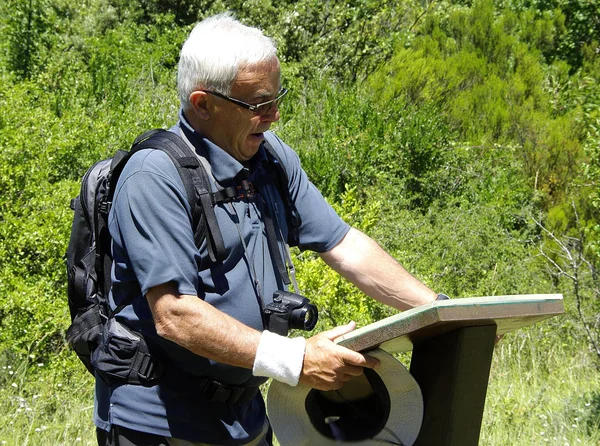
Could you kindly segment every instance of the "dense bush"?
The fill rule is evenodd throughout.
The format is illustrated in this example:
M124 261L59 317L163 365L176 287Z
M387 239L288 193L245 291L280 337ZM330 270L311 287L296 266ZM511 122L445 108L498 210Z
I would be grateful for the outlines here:
M78 193L80 177L93 162L129 145L135 136L148 128L170 126L177 118L175 72L179 48L196 19L230 8L241 20L263 27L278 43L283 64L283 82L292 90L275 130L298 152L309 176L344 218L369 234L431 287L456 297L526 293L564 292L568 313L564 318L506 337L491 377L509 389L492 387L490 400L503 425L486 424L482 438L490 444L510 444L508 434L530 428L532 445L544 442L538 426L578 418L577 427L552 430L563 441L598 444L593 419L600 405L593 388L599 381L589 340L597 341L599 302L596 290L600 234L598 182L600 178L600 78L598 8L595 3L576 0L534 2L481 0L433 3L360 0L342 2L242 0L163 1L89 0L79 4L58 0L9 0L0 4L0 361L0 443L70 444L91 431L69 421L69 401L78 415L72 420L89 419L90 382L65 344L63 334L68 323L63 260L71 218L69 200ZM312 253L296 253L301 289L322 308L320 330L354 319L362 326L394 312L372 301L333 273ZM584 386L576 377L564 384L565 401L544 397L542 381L576 366L583 363L590 371ZM575 290L560 242L569 249L580 246L582 275ZM534 401L550 405L556 413L539 412L525 428L520 420ZM80 401L61 386L84 390ZM557 353L545 359L541 353L557 347ZM562 368L558 357L570 356ZM522 387L513 384L526 374Z

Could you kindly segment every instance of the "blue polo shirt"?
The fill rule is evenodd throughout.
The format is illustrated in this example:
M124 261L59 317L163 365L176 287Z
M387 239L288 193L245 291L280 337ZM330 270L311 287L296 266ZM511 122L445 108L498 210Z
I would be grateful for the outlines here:
M143 296L153 287L168 282L176 282L179 293L195 295L252 328L263 331L261 307L272 302L273 291L285 288L277 272L268 247L263 220L266 205L275 216L284 239L288 234L284 204L274 184L263 187L254 198L215 205L215 212L228 254L223 262L210 262L205 242L199 249L195 247L191 211L184 186L170 158L160 150L142 150L131 157L119 178L109 219L109 228L113 241L113 257L111 305L116 306L128 296L137 296L117 317L131 327L143 333L150 347L159 354L169 376L177 378L180 373L185 386L172 386L162 381L151 387L128 385L109 386L100 379L96 380L94 423L107 431L112 423L139 431L196 442L226 445L237 445L249 442L261 432L265 421L265 407L260 393L251 401L232 405L208 401L194 383L194 376L207 377L226 384L257 386L265 379L254 377L251 370L231 366L207 359L157 335L147 301ZM349 229L308 179L301 167L297 154L271 132L265 136L278 154L289 178L288 187L302 220L298 233L299 248L327 252L341 241ZM192 129L181 113L179 124L170 130L184 135L198 153L210 162L213 191L238 184L243 179L251 180L262 175L268 157L262 147L246 167ZM283 256L284 243L279 239L279 247Z

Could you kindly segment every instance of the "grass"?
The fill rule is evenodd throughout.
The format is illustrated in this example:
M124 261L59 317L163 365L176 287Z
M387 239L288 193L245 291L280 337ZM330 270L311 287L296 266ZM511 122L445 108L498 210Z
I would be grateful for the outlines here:
M565 332L561 330L559 325L549 323L534 326L508 335L496 348L490 378L480 442L481 446L524 445L600 445L600 374L597 360L589 350L585 337L565 339Z
M71 368L65 370L54 365L50 368L44 364L31 364L27 362L16 364L5 363L0 370L0 434L0 445L13 446L38 445L51 446L74 445L95 445L95 429L92 422L93 400L93 379L83 372L83 366L68 360L60 362Z
M585 337L577 336L577 332L564 327L569 321L556 321L541 323L505 336L495 349L480 440L480 446L579 445L600 446L600 373L595 357L589 350ZM68 358L51 366L26 362L14 365L0 359L0 445L13 446L38 445L95 445L95 431L92 421L93 399L93 381L81 365Z

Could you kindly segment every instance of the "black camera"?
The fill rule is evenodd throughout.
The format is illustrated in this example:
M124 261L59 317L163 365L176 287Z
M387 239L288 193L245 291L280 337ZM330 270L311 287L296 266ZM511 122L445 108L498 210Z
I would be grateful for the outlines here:
M316 325L318 318L318 311L315 305L311 304L309 299L300 295L286 291L276 291L273 296L273 303L267 305L264 310L267 329L271 332L286 336L289 329L312 330Z

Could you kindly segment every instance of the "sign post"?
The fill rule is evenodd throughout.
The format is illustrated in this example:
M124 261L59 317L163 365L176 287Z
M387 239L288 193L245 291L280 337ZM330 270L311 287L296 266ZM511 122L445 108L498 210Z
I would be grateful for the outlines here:
M470 298L439 301L409 310L361 328L338 338L336 342L356 351L367 351L378 347L391 353L412 351L410 371L421 388L424 405L423 424L414 446L474 446L478 445L494 345L495 337L564 313L562 294L545 295L523 295Z

